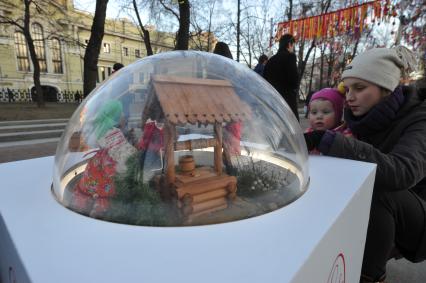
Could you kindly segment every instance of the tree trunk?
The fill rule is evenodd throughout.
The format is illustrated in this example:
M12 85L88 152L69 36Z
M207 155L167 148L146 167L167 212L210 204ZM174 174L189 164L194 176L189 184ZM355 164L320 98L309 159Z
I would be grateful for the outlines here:
M293 2L294 1L290 0L289 3L289 9L287 17L288 15L288 21L291 21L292 20L292 16Z
M311 71L310 75L309 88L308 93L312 91L312 86L313 76L315 64L316 48L315 48L313 56Z
M84 59L84 98L96 87L97 74L98 70L97 69L98 59L103 38L104 34L104 29L108 0L97 0L95 13L92 25L90 38L85 52Z
M30 55L33 66L34 67L33 76L37 99L37 103L38 107L44 107L43 91L41 86L40 77L40 68L39 63L35 49L34 43L30 31L30 8L31 0L24 0L25 7L24 24L24 28L23 32L27 42Z
M335 57L335 55L333 47L334 39L330 44L330 50L328 58L329 58L328 62L327 71L327 86L330 87L331 85L331 77L334 65Z
M342 53L342 60L339 65L339 71L341 74L346 66L346 59L347 61L346 54L348 49L348 45L346 45Z
M299 86L303 76L303 75L305 71L306 65L309 58L311 52L313 48L315 48L316 41L313 39L311 44L305 57L304 60L300 61L299 62L298 68L299 72ZM302 55L303 57L303 52Z
M352 57L351 58L353 59L355 57L357 50L360 39L360 37L358 37L355 43L354 48L352 53Z
M324 65L324 60L325 50L326 46L324 42L322 47L320 47L320 79L319 89L322 89L323 87L323 77L324 69L323 71Z
M180 13L179 21L179 29L177 35L177 43L175 49L176 50L188 50L189 42L189 37L190 15L190 7L189 0L181 0L183 1L179 1L179 15Z
M237 62L241 61L240 60L240 27L240 19L241 13L240 4L240 0L238 0L237 5L238 3L237 10Z
M207 48L206 52L210 52L211 48L211 36L212 20L214 10L215 2L213 2L213 4L211 8L210 9L209 18L208 31Z
M133 5L137 18L138 22L143 34L142 37L143 40L147 51L147 56L153 55L153 52L150 40L150 36L149 31L145 29L143 25L139 14L137 5L136 0L133 0Z

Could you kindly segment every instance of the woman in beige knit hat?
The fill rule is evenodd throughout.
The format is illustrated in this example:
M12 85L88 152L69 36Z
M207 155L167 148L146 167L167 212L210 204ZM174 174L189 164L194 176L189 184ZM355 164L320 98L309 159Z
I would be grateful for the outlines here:
M339 133L328 131L315 131L304 135L309 149L315 147L326 155L376 163L377 169L362 268L361 282L379 282L384 280L386 275L386 262L397 251L404 257L413 262L418 262L426 259L426 101L417 95L413 89L401 86L400 81L407 71L415 66L416 61L411 51L403 47L391 48L375 48L358 55L345 69L342 76L347 92L347 104L344 115L348 126L356 138L348 138Z

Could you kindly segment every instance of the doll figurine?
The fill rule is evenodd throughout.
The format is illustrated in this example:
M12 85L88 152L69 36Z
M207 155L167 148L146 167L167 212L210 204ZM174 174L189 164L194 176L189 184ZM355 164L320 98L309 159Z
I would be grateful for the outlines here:
M92 217L98 217L105 213L109 206L109 198L115 195L116 190L113 178L116 174L125 173L127 168L126 163L129 157L138 152L126 139L119 126L122 115L123 108L121 102L112 99L102 106L97 115L93 123L96 140L99 149L95 151L96 153L88 162L82 177L79 181L75 188L72 206L75 210Z

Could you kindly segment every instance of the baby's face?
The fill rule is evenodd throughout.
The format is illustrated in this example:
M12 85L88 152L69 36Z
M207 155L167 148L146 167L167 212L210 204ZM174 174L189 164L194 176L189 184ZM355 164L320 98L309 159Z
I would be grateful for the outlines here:
M335 125L335 114L333 106L331 102L327 100L321 99L316 99L310 103L309 120L311 127L315 130L325 130L332 129Z

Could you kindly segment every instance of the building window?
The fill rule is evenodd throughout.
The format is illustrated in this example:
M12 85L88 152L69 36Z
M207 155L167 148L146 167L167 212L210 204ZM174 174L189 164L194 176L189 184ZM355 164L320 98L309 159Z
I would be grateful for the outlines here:
M103 46L103 52L106 53L110 53L111 49L110 48L110 44L108 43L104 43Z
M51 41L52 45L51 47L52 55L52 61L53 65L54 73L63 74L62 61L61 47L59 39L55 38L54 37Z
M140 50L139 49L135 49L135 56L136 58L140 58Z
M45 47L44 43L43 32L42 26L39 24L33 24L32 27L32 35L34 43L35 50L39 64L41 73L42 72L47 72L46 55Z
M111 67L107 67L108 77L110 76L112 72L112 68Z
M21 32L15 32L14 36L15 42L15 47L17 56L18 70L21 71L30 71L30 66L29 62L28 49L27 47L25 38L23 33Z
M127 47L123 47L123 54L124 56L128 56L128 48Z

